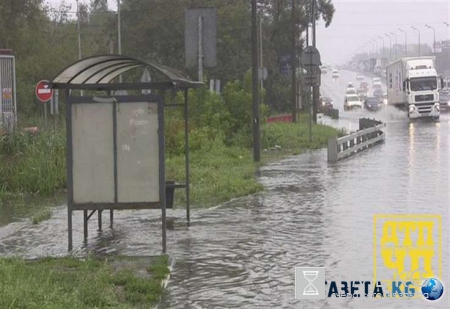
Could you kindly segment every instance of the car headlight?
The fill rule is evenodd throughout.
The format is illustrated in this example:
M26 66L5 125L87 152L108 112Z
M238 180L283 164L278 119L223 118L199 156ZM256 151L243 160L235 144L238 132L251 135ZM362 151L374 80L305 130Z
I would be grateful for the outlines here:
M415 105L411 105L410 107L409 105L409 111L410 113L415 111L416 110L416 106Z

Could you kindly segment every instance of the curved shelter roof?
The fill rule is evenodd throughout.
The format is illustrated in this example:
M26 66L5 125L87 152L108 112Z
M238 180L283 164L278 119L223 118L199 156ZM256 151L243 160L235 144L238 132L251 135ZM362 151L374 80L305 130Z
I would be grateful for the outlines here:
M60 72L52 81L53 88L83 88L83 86L102 85L109 84L118 76L136 68L148 68L159 73L166 79L163 81L168 87L187 88L193 88L200 87L203 83L191 80L188 76L177 70L163 65L148 62L122 55L108 54L110 55L99 55L82 59L72 64ZM161 82L143 83L138 82L135 84L149 87L153 85L161 84Z

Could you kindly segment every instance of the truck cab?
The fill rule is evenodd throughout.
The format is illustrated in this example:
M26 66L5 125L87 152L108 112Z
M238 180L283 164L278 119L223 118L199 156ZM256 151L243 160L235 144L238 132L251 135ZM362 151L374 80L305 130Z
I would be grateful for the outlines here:
M425 57L417 57L403 58L388 65L387 70L387 85L388 105L392 105L406 109L409 118L419 118L426 117L439 118L440 114L439 99L439 90L440 78L437 74L434 64L435 60L435 56L427 56Z
M407 73L406 78L403 83L403 88L406 93L409 105L408 113L410 118L417 118L425 116L430 116L435 118L440 116L438 85L438 76L436 70L430 65L420 63L415 65L407 65Z

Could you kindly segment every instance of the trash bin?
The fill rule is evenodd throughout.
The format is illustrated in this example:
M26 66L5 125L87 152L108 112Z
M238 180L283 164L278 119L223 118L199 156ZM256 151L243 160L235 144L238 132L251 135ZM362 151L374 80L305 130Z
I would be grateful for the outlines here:
M166 181L166 208L168 208L172 209L173 207L174 197L175 185L175 181Z

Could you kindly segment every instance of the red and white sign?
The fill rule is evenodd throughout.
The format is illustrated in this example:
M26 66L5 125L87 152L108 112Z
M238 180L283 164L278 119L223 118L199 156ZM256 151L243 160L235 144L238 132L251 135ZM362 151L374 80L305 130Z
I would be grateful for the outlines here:
M53 90L51 87L51 83L47 80L41 80L41 81L37 83L35 91L36 93L37 98L42 102L44 103L48 101L52 98L53 94Z

